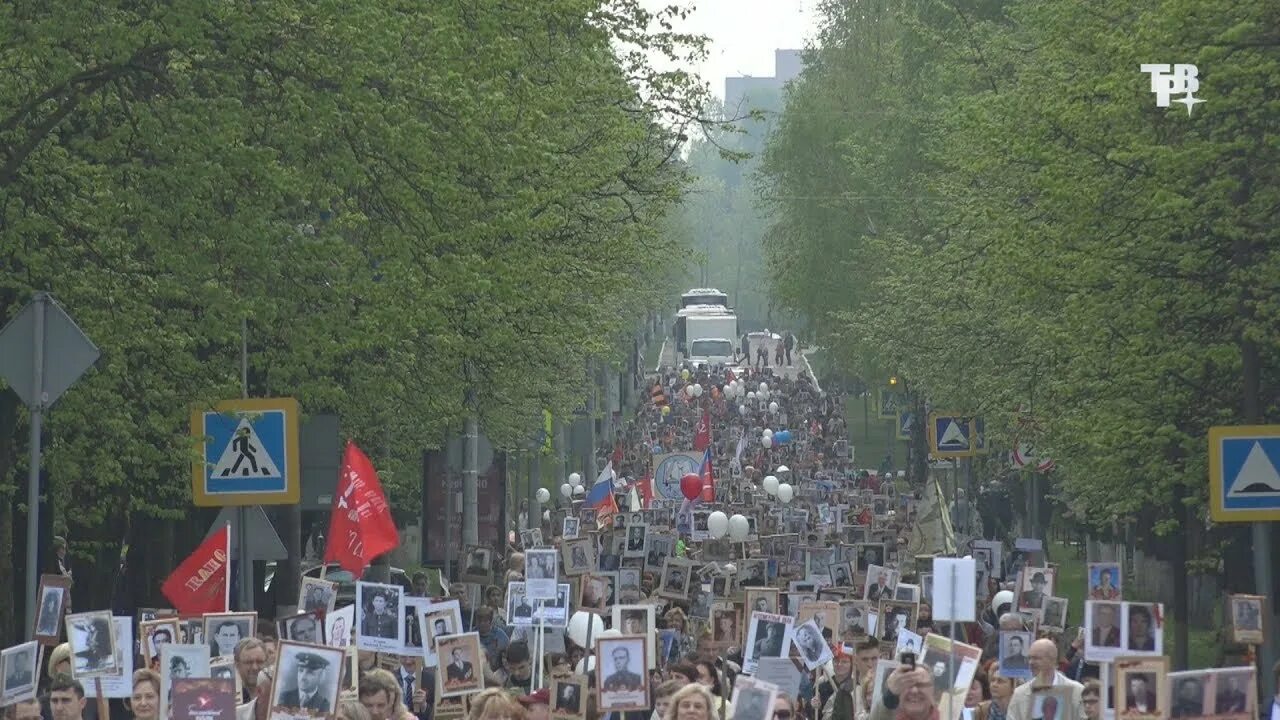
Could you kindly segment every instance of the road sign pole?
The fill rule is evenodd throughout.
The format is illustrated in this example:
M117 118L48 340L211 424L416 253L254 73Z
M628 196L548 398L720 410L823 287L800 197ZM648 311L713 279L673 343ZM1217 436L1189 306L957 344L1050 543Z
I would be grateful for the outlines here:
M1273 595L1271 556L1272 541L1271 524L1267 522L1254 522L1252 526L1253 560L1255 579L1255 594L1268 598L1263 604L1264 615L1276 616L1276 599ZM1273 698L1278 689L1274 685L1275 678L1272 671L1275 661L1275 642L1273 638L1264 638L1258 649L1258 676L1264 693L1262 697Z
M242 505L237 507L235 529L238 552L238 610L246 613L254 608L254 597L252 584L253 572L247 536L248 508ZM249 399L248 375L248 332L247 317L242 317L241 326L241 343L240 364L242 399Z
M38 291L34 296L34 326L32 392L33 401L30 407L29 476L27 522L27 578L26 624L29 639L33 639L37 607L37 598L40 570L38 566L39 524L39 481L41 462L41 439L44 402L44 370L45 314L48 295Z

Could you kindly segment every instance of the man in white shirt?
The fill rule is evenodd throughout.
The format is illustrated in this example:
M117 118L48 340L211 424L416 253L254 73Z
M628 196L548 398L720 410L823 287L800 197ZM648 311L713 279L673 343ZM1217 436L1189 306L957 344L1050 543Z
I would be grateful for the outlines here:
M1071 701L1063 720L1085 720L1085 716L1082 693L1083 685L1070 679L1057 670L1059 657L1057 646L1052 640L1041 639L1033 642L1027 654L1033 677L1031 681L1024 683L1015 689L1007 711L1007 720L1030 720L1034 717L1035 701L1033 690L1054 686L1070 688Z

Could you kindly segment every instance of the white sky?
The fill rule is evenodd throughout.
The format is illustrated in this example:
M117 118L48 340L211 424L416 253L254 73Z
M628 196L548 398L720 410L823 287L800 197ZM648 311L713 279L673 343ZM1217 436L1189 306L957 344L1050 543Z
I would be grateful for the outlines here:
M719 99L723 99L724 79L729 76L772 76L774 72L774 49L801 48L817 33L817 0L644 0L643 5L652 12L671 4L695 8L685 21L675 26L678 31L704 35L710 39L708 58L695 69Z

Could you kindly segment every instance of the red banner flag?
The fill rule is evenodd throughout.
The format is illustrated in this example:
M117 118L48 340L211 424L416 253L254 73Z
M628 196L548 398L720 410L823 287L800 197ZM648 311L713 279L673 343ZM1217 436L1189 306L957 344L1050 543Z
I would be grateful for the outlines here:
M704 410L697 427L693 445L694 451L703 451L707 449L711 443L710 428L710 420L709 411Z
M223 531L215 533L208 538L166 579L161 588L164 595L180 615L199 615L207 613L222 613L230 611L230 524Z
M371 461L355 444L349 441L346 447L332 514L328 540L324 559L325 563L336 561L342 568L360 576L373 559L397 547L399 538L385 495Z

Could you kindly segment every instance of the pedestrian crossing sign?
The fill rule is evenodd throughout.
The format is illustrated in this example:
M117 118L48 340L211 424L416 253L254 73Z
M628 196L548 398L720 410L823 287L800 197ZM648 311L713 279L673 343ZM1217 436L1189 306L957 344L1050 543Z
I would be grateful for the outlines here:
M218 403L213 410L194 409L191 416L191 432L200 453L200 459L193 464L193 497L195 506L208 507L290 504L300 502L299 432L298 403L294 398L231 400Z
M952 413L932 413L929 418L928 428L929 453L938 458L949 458L972 457L975 453L973 441L974 433L974 418Z
M1218 426L1209 429L1209 461L1211 516L1215 522L1264 522L1280 520L1280 425L1254 426Z

